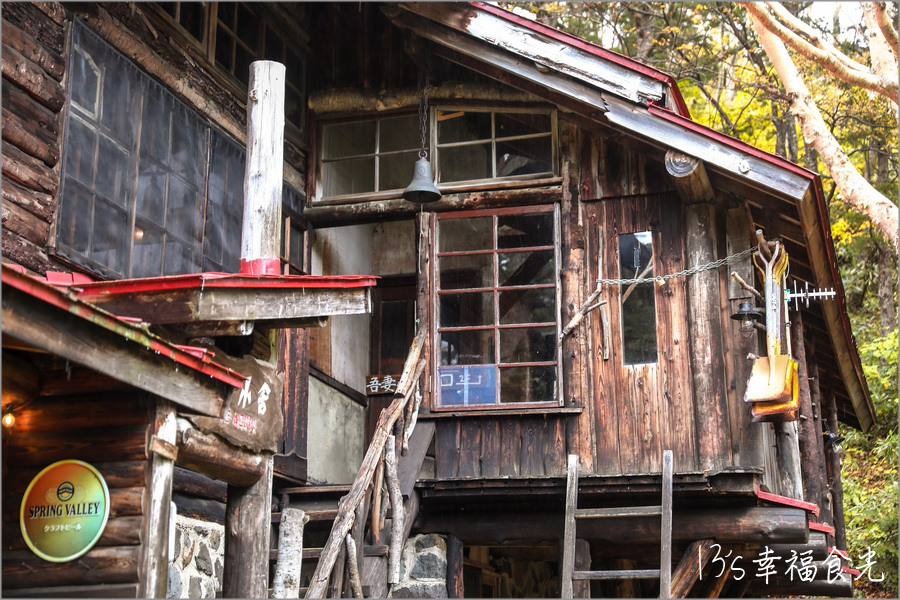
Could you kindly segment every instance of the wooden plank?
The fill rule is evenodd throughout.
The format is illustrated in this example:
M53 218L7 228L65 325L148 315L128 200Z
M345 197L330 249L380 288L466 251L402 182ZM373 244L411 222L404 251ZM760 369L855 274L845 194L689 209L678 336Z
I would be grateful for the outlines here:
M465 598L463 567L464 558L463 551L463 544L460 539L449 534L447 537L447 578L446 576L448 598Z
M3 590L25 588L34 585L37 572L42 586L67 585L86 585L116 583L136 583L138 579L138 564L141 546L95 547L77 560L64 563L48 563L29 550L3 552Z
M629 579L654 579L659 577L660 573L659 569L649 569L645 570L628 570L586 571L575 571L572 578L583 580L606 580Z
M68 430L36 430L28 432L28 437L4 453L10 461L18 466L44 466L54 461L77 456L82 460L90 462L113 458L126 461L140 459L145 456L145 442L143 435L146 430L146 425L130 425L118 427L83 428Z
M500 473L501 459L501 447L500 418L484 419L481 424L481 477L486 478L494 478L499 477Z
M435 433L435 424L431 422L422 422L417 425L409 442L409 452L399 460L398 473L402 495L408 497L414 486L425 457Z
M161 597L166 594L166 588L168 579L169 547L168 541L170 528L170 509L174 463L171 457L153 451L150 461L149 484L145 490L144 501L148 508L146 521L144 522L146 543L142 545L141 561L139 568L141 576L138 594L144 597ZM152 409L155 417L151 430L157 439L174 446L177 434L176 413L174 406L166 400L159 400Z
M660 570L660 598L671 598L671 584L672 538L673 502L672 494L673 480L673 451L665 450L663 454L662 481L661 531Z
M445 422L437 422L435 445L435 474L438 479L457 478L459 464L459 456L458 452L459 442L459 422L456 418Z
M273 458L270 454L267 458L262 458L264 471L255 484L248 487L229 485L225 524L225 546L223 592L224 597L247 598L262 598L267 596L269 567L268 552L270 545Z
M591 551L589 541L577 537L575 541L574 558L574 572L583 571L589 571L591 564ZM591 598L590 582L585 580L576 580L572 582L572 592L574 598Z
M480 422L476 420L461 419L458 421L459 431L459 445L457 450L459 457L459 464L457 477L471 478L480 476L481 435L480 426Z
M692 381L695 397L702 400L695 403L695 416L699 441L698 445L700 466L703 470L717 470L733 463L731 452L731 433L729 427L727 398L725 386L725 367L723 359L722 320L720 301L719 274L715 271L704 271L687 278L688 310L690 329L690 350ZM705 203L698 203L685 206L686 267L690 268L706 264L718 258L717 254L715 206Z
M573 598L573 587L576 535L576 516L578 496L579 460L578 455L569 455L567 462L567 482L565 504L565 511L564 530L562 540L562 558L560 568L561 590L561 598Z
M565 471L566 449L566 420L558 416L551 416L545 419L545 428L543 440L543 447L544 474L547 476L562 476Z
M42 429L58 431L92 428L105 428L147 425L148 421L146 402L139 398L132 391L116 393L94 393L49 399L44 397L23 408L16 418L16 427L36 432ZM140 437L139 431L135 428L131 434Z
M27 294L6 286L3 295L2 322L3 332L59 356L113 377L204 414L218 416L222 401L218 388L218 382L187 368L174 370L172 361L136 344L125 344L122 336L103 327L37 300Z
M83 585L40 587L4 591L4 596L18 598L58 598L62 597L71 598L132 598L137 597L137 584L104 584L87 586Z
M607 518L630 517L647 516L662 515L662 505L652 505L650 506L631 506L582 509L577 510L575 515L577 519Z
M673 573L672 577L670 598L685 598L699 578L713 556L712 547L716 540L708 538L694 540L688 547L679 564Z
M544 475L543 452L544 420L540 418L531 417L521 419L521 434L522 442L519 462L520 466L520 475L524 477L540 477Z

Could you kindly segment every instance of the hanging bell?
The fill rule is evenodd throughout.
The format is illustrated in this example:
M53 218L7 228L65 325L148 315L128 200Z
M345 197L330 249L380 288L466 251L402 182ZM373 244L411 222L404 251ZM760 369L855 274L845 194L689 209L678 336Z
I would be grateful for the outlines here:
M403 199L411 202L423 204L439 200L441 197L441 193L435 185L432 167L429 161L425 157L421 157L415 162L413 178L410 184L404 191L402 195Z

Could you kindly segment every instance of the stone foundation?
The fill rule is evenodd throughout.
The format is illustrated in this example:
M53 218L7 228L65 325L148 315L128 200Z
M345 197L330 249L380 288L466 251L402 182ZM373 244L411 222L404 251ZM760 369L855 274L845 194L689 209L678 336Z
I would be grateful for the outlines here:
M216 591L221 591L224 559L224 526L178 515L176 515L175 551L168 566L168 577L167 598L216 598Z
M446 541L442 536L434 534L413 536L406 542L401 563L400 582L394 586L389 597L396 598L447 598L446 575L447 566L446 551Z

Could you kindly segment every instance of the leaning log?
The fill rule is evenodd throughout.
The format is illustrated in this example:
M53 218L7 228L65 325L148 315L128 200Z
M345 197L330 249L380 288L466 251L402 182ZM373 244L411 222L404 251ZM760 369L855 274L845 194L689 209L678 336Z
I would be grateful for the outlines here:
M180 438L176 462L179 466L199 472L213 479L220 480L232 485L244 486L251 485L260 479L265 470L265 460L263 456L234 447L214 434L207 434L185 425L186 421L179 418L179 430Z

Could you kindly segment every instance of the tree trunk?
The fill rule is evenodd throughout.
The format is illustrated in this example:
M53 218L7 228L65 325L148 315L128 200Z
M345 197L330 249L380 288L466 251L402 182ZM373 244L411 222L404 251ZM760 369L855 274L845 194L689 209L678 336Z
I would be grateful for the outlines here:
M775 68L782 83L792 99L791 110L800 121L805 142L815 147L842 193L844 200L871 220L873 224L891 243L894 248L898 250L898 207L879 192L860 175L828 128L781 39L773 33L750 10L750 18L761 44Z
M878 271L878 284L877 293L879 308L881 334L886 335L897 328L898 324L897 305L895 298L895 292L897 288L897 265L895 261L896 255L885 248L879 247L877 251Z

